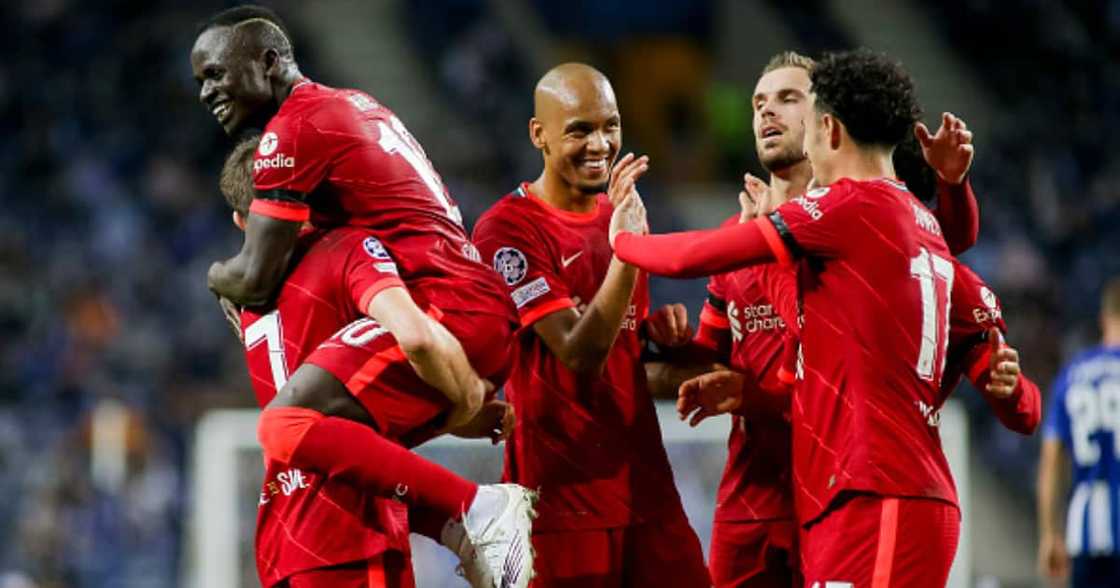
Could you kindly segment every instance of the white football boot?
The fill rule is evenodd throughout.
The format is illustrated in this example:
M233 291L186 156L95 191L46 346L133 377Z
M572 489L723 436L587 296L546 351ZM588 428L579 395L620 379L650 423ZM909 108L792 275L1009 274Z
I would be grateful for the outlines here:
M531 543L532 520L537 516L534 507L538 493L516 484L479 485L475 499L460 521L449 520L441 532L441 542L459 556L461 563L460 571L473 588L526 588L533 575L533 551Z

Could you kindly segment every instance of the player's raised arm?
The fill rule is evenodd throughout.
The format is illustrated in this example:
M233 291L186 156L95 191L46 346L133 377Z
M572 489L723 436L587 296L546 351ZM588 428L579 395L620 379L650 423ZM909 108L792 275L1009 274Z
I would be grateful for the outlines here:
M655 274L676 278L691 278L712 275L763 263L789 259L789 255L770 219L762 219L713 229L679 232L656 235L642 235L635 229L637 216L644 218L644 209L636 192L615 211L616 218L612 218L612 245L618 259Z
M926 163L937 173L937 206L934 212L942 228L944 237L951 253L958 255L973 246L978 238L979 226L979 211L977 201L967 176L974 156L971 132L964 121L951 113L946 112L936 133L931 133L923 123L916 123L914 131Z
M612 259L601 285L583 313L570 309L552 313L535 322L533 328L553 354L567 367L576 372L597 374L602 371L628 311L638 276L638 269L619 260L617 256ZM646 157L636 158L629 153L619 161L615 168L608 194L612 202L617 202L626 191L619 186L633 186L634 181L647 169Z

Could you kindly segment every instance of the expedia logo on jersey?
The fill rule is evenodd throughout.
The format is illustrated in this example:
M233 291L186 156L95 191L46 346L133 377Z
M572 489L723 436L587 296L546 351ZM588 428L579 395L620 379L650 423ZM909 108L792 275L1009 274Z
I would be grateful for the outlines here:
M823 217L823 213L817 200L821 197L816 195L812 200L805 197L798 197L793 199L793 202L796 202L814 221L819 220Z
M993 323L998 322L1002 317L1002 312L995 295L990 289L985 286L981 286L980 291L981 298L987 308L973 307L973 316L976 323L981 324L990 322Z
M259 502L259 507L271 502L272 498L278 495L290 496L297 491L309 488L307 477L303 471L298 468L292 468L281 472L272 480L266 481L265 486L260 495Z
M260 158L254 159L253 166L254 173L262 170L288 168L295 168L295 161L294 157L286 155L282 153L277 153L269 158Z
M781 317L776 315L771 304L748 305L740 308L733 300L728 303L727 314L731 328L733 340L737 342L742 340L745 334L778 329L785 329L786 325Z
M294 168L295 164L294 157L284 155L283 153L276 153L279 143L278 133L270 131L263 134L258 145L257 153L258 157L254 159L253 166L254 173L266 169Z

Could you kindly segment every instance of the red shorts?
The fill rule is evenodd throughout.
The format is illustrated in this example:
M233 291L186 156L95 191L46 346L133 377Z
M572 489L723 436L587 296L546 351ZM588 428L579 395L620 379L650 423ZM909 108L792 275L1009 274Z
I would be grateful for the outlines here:
M390 551L371 559L355 563L312 570L296 574L286 580L286 588L415 588L415 583L409 558L400 552Z
M719 588L788 588L797 585L795 559L796 555L793 545L797 525L791 520L774 521L714 522L709 559L709 567L714 587Z
M428 440L443 427L450 403L442 392L428 385L418 376L391 334L371 318L362 318L346 326L320 345L305 361L329 372L342 382L372 417L381 435L411 447ZM499 387L508 375L513 326L500 317L481 313L442 313L430 312L458 339L476 371Z
M959 539L960 517L958 507L936 499L887 497L859 493L835 508L801 534L801 561L806 586L837 588L863 587L872 588L902 587L913 588L943 588L947 581Z
M707 588L711 586L698 537L684 517L669 521L598 530L542 532L533 534L536 576L531 584L531 588L612 588L660 586L672 586L676 588Z

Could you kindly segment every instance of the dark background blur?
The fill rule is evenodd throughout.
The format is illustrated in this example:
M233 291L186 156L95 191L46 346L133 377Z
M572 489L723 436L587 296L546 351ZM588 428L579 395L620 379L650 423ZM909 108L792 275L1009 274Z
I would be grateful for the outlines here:
M964 257L1002 297L1011 337L1030 375L1047 386L1061 360L1096 340L1097 297L1104 279L1120 273L1120 153L1120 0L872 1L691 0L628 2L620 0L406 0L292 2L266 2L288 20L303 73L319 82L364 89L393 108L423 144L471 223L498 197L539 173L540 160L526 138L533 82L550 66L565 60L583 60L602 68L613 80L624 119L625 149L651 154L652 170L642 186L655 231L714 225L734 209L738 178L748 170L760 175L751 140L749 96L763 64L777 51L791 48L816 56L823 50L870 46L901 58L916 77L931 128L942 110L953 110L977 133L972 179L982 207L981 241ZM188 450L197 418L213 408L253 405L241 354L204 282L208 263L236 252L240 238L216 189L217 172L229 142L198 100L188 61L195 23L232 2L16 0L1 12L0 74L0 389L0 587L178 586L183 557ZM961 391L971 415L973 463L979 482L1030 521L1037 439L1022 439L997 427L973 392ZM979 557L973 566L984 585L1033 585L1030 554L1009 546L1005 557ZM704 282L656 282L656 302L683 301L697 313ZM94 450L108 443L128 457L122 465ZM104 422L116 423L117 437L104 440Z

